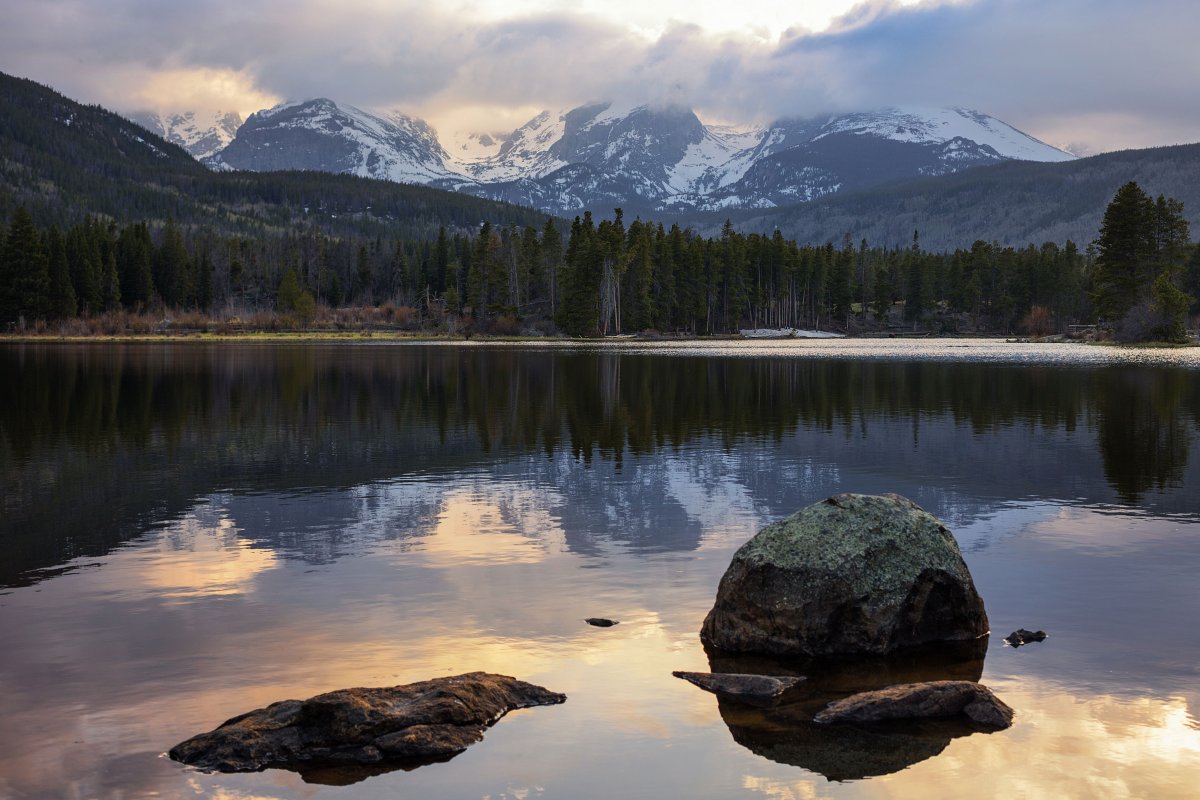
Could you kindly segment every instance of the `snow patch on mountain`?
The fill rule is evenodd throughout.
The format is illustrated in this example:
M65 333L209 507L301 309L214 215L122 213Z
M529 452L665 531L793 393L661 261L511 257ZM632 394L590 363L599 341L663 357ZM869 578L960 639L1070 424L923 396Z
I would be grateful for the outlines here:
M242 120L239 114L219 110L211 113L201 113L190 111L176 114L146 112L130 115L131 120L163 138L182 147L197 159L208 158L226 147L235 137Z
M813 140L815 141L836 133L849 133L874 136L895 141L925 144L944 144L960 139L991 148L1002 158L1048 162L1059 162L1074 159L1072 155L1042 142L991 116L960 107L948 108L929 108L908 107L886 109L875 112L848 114L832 119Z

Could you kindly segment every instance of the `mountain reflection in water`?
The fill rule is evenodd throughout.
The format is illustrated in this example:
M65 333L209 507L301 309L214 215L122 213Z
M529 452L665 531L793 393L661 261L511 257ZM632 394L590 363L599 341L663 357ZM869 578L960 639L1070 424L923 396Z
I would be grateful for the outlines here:
M341 534L358 511L354 499L327 496L307 509L266 496L273 492L321 491L404 477L499 468L534 452L547 458L520 464L561 486L564 513L589 518L601 507L631 516L605 535L651 550L692 550L700 544L699 526L683 506L648 502L668 489L662 460L699 441L720 443L719 454L749 472L755 494L778 498L798 476L752 463L763 451L740 446L746 442L770 442L801 459L804 472L869 471L937 513L984 514L995 500L1043 497L1073 502L1151 507L1166 513L1196 513L1175 490L1183 486L1200 414L1200 382L1194 369L1116 366L1093 368L961 363L646 356L599 352L366 347L42 346L0 347L0 370L19 377L0 388L0 472L7 487L2 532L9 552L0 569L0 586L74 556L102 553L217 490L251 495L237 502L257 523L269 516L290 531L289 512L326 531L315 553L312 542L278 541L282 549L315 561L337 556ZM567 524L567 545L585 552L596 545L585 521ZM610 473L633 469L642 472L643 481L613 483ZM254 523L255 536L270 539L273 531ZM604 496L617 485L629 496Z
M1073 348L1052 364L1011 345L1012 360L948 361L947 345L926 343L838 356L838 345L747 350L388 346L109 345L0 347L0 431L0 686L0 796L421 797L907 796L1188 796L1200 771L1200 654L1188 632L1200 614L1200 453L1200 360L1187 352L1138 363L1096 364L1100 348ZM702 650L697 633L732 551L766 523L836 491L900 492L944 519L958 537L994 625L988 656L819 671L777 710L734 708L671 676L672 670L710 671L726 663ZM478 669L514 675L568 694L566 705L512 714L454 761L325 789L289 772L206 777L157 757L174 743L257 706L343 687L391 685ZM913 676L979 678L1017 711L1015 727L987 736L940 724L897 730L815 732L805 718L828 697ZM1019 626L1050 631L1047 642L1013 651L998 640ZM609 630L583 624L590 615L622 620ZM340 773L306 777L340 783L365 777Z

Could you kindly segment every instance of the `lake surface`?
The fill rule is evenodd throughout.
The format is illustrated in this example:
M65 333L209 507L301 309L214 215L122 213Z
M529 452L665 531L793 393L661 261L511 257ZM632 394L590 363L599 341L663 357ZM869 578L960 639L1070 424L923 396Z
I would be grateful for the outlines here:
M598 346L119 344L0 345L0 796L12 798L667 798L1194 797L1200 777L1200 350L1159 351L961 341L845 341ZM945 677L978 677L1016 710L1016 725L1003 733L965 735L959 730L840 732L727 704L670 675L672 671L746 666L704 651L697 634L732 552L764 524L838 491L900 492L942 518L955 533L986 604L994 633L978 650L851 665L765 665L809 674L815 692L846 693L846 683ZM476 670L506 673L568 694L567 704L512 713L451 762L383 774L199 774L162 757L172 745L249 709L342 687L391 685ZM1018 626L1049 631L1047 641L1013 650L1000 639ZM592 615L621 620L609 630L583 624Z

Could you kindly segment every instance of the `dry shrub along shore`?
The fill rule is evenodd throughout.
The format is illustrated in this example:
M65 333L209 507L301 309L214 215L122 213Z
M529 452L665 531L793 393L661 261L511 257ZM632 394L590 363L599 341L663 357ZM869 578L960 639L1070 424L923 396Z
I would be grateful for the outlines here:
M345 332L406 334L433 333L454 333L459 326L449 317L435 320L422 315L415 308L387 303L379 306L366 306L333 308L317 306L311 318L306 320L295 314L274 311L228 308L208 313L194 310L145 312L118 311L48 323L40 320L24 327L17 326L10 332L19 337L58 337L75 338L129 336L163 336L197 334L210 334L236 336L269 333Z

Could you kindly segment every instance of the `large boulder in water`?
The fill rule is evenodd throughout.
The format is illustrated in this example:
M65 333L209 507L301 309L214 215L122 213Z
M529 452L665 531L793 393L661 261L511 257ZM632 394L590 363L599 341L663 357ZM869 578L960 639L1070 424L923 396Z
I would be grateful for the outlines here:
M708 644L727 651L791 655L879 654L931 642L975 639L989 632L984 606L952 533L936 518L902 496L838 494L767 527L738 550L721 581L714 606L703 623L701 638Z

